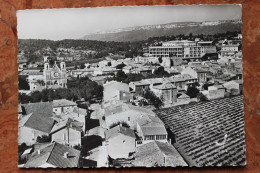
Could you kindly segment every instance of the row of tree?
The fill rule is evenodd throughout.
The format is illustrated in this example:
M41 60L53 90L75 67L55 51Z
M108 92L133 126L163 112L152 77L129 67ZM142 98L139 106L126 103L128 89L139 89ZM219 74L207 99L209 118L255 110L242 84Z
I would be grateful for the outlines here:
M41 91L35 91L33 92L29 95L19 93L19 103L39 102L43 102L52 101L55 99L63 99L74 100L74 101L83 99L86 101L93 102L96 100L102 100L103 94L103 86L98 85L96 82L92 81L89 78L85 77L83 78L75 78L71 80L70 81L69 79L67 84L68 88L62 88L54 89L48 88L50 89L44 89Z

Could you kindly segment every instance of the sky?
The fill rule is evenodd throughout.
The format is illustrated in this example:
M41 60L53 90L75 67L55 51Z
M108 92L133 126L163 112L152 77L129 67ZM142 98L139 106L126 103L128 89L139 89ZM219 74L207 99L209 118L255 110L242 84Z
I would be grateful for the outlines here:
M74 39L78 39L88 34L121 28L146 25L163 24L174 22L201 21L232 20L241 19L242 12L240 5L180 5L176 6L136 6L114 7L77 8L57 9L26 10L19 10L17 13L17 23L18 39L47 39L51 40Z

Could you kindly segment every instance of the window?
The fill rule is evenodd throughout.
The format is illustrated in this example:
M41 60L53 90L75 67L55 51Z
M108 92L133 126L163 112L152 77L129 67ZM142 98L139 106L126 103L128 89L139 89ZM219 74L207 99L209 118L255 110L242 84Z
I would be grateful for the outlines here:
M128 121L130 121L130 117L128 117Z

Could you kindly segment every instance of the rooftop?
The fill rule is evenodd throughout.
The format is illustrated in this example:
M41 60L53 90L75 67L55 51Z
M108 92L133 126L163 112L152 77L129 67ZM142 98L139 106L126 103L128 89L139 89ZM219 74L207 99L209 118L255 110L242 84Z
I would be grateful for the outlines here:
M117 126L110 129L105 132L106 141L107 140L115 137L119 134L122 134L126 136L128 136L134 138L135 138L135 134L134 131L129 128L124 127L120 125L117 125Z
M64 99L60 99L58 100L53 100L53 106L54 108L57 107L73 106L74 106L78 105L74 102L69 100Z
M19 122L19 128L22 127L27 127L46 133L50 133L51 130L53 126L54 122L54 120L48 117L41 116L35 112L33 113L31 113L23 117L22 118Z
M36 113L41 116L50 117L52 116L53 108L53 104L50 102L36 102L38 103L33 103L21 104L21 108L24 115L25 114Z
M81 123L75 120L73 120L69 118L66 119L61 121L55 124L52 129L50 133L51 133L51 134L56 132L66 127L69 127L78 131L82 131L82 129L83 123Z
M175 136L176 142L174 145L176 148L189 163L189 165L194 166L231 165L246 165L245 152L245 141L244 120L244 116L243 95L238 96L193 104L167 108L156 111L158 116L172 132ZM225 142L221 145L217 144L224 140ZM225 141L223 136L227 136Z
M56 167L63 168L69 168L76 167L79 165L78 164L80 153L81 152L68 146L57 143L51 143L51 144L44 148L39 150L40 152L39 154L38 151L33 152L31 156L27 162L23 167L30 168L40 167L45 164L50 164ZM68 156L66 157L64 157L64 153L68 152Z
M174 147L170 144L157 141L153 141L146 144L137 147L137 151L135 155L134 154L135 160L133 161L133 165L138 166L147 166L149 167L154 166L169 166L173 167L180 166L188 166L187 164L182 157Z

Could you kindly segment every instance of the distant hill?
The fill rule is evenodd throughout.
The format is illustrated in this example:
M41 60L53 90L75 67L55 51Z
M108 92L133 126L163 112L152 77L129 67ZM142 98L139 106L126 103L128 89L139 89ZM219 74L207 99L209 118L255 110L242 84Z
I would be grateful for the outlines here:
M197 22L180 22L164 24L154 25L141 26L125 28L110 31L99 33L95 33L86 35L79 39L87 40L110 41L124 42L129 41L131 42L136 41L140 41L148 39L150 37L156 37L176 35L182 34L187 35L191 32L193 35L202 34L210 34L212 35L220 33L225 33L228 31L232 32L234 31L241 32L241 20L228 20L224 21L219 21Z

